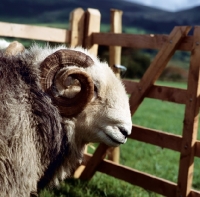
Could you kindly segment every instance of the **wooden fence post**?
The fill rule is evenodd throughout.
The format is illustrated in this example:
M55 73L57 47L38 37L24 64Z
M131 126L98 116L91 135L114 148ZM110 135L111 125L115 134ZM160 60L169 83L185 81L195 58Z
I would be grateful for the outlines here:
M191 57L189 73L188 80L188 85L187 90L188 98L186 102L183 133L182 138L182 142L180 158L179 171L178 178L177 197L183 197L188 196L191 190L193 177L194 167L195 144L197 138L198 126L199 109L200 85L199 87L200 79L200 63L199 65L200 59L200 27L195 27L194 31L193 48L191 52Z
M83 45L84 27L84 21L85 13L83 9L82 8L78 8L76 9L70 13L70 23L69 27L70 33L69 45L72 47L81 46Z
M100 32L100 22L101 16L99 10L95 9L93 9L89 8L84 14L84 26L81 26L84 31L83 37L82 44L83 47L88 49L89 52L95 55L99 54L98 53L98 46L97 44L93 44L92 35L92 33L96 32ZM75 179L76 178L79 178L83 171L84 171L85 167L86 166L81 165L76 171L74 174ZM86 145L85 152L86 154L87 152L87 147ZM87 169L86 170L87 172Z
M98 51L98 46L97 44L93 44L92 35L92 33L99 32L100 32L100 25L101 15L98 9L92 9L88 8L85 14L85 32L84 36L83 47L88 49L91 54L97 55Z
M109 64L111 68L112 68L114 72L117 76L118 77L120 77L120 70L113 65L120 65L121 63L121 46L110 46L109 49ZM123 12L121 10L111 9L111 28L110 32L113 33L122 33L122 16Z
M98 167L105 157L106 155L106 151L109 147L108 146L104 144L100 144L97 148L93 155L90 159L85 167L85 168L80 176L80 179L85 180L90 180L97 170Z
M119 46L110 46L109 49L109 64L112 69L118 78L120 78L120 70L113 65L120 65L121 63L121 47ZM122 14L123 12L121 10L111 9L111 28L110 32L113 33L121 33L122 31ZM119 163L120 157L120 147L115 147L117 148L109 148L107 152L108 155L108 159L114 161L114 162Z

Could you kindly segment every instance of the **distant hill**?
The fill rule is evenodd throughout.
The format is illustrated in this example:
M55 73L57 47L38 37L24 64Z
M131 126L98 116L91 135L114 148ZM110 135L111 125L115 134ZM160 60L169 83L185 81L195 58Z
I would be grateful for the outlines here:
M20 0L1 0L0 7L0 21L14 22L21 23L64 23L68 22L69 18L69 13L74 9L78 7L82 7L84 9L91 8L95 8L100 10L102 18L102 23L106 24L110 22L110 9L112 8L119 9L123 11L123 25L127 27L136 27L152 33L169 33L174 26L179 25L200 25L200 7L198 7L178 12L170 12L141 5L127 1L123 0L103 0L99 1L95 0L89 0L85 1L81 0Z

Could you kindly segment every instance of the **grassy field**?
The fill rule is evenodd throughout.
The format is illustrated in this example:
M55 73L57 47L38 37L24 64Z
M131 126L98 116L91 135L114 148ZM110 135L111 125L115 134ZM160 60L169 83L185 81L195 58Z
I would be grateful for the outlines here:
M132 167L138 170L149 173L158 177L166 179L175 182L177 182L179 160L179 153L167 149L163 149L159 147L129 139L126 144L121 146L120 163L127 166ZM66 180L59 189L51 190L45 190L40 193L40 197L65 197L63 196L72 197L161 197L161 195L156 194L125 182L111 177L105 174L99 173L97 172L90 182L73 179ZM145 99L133 117L133 123L135 124L176 134L182 134L184 111L184 106L172 103L150 99ZM195 158L195 170L193 187L200 190L200 175L199 171L200 167L200 160ZM163 84L167 86L171 86L183 88L187 88L185 83L164 82L160 82L157 84Z

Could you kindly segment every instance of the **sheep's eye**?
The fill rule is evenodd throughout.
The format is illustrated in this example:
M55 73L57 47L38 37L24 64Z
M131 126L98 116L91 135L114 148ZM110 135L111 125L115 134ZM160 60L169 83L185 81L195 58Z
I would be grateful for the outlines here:
M98 89L96 85L94 85L94 92L98 93Z

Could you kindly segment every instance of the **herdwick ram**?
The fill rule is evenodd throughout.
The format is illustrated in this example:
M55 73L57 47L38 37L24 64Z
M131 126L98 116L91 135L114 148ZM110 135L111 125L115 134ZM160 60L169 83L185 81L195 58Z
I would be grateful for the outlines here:
M0 197L26 197L40 189L48 185L55 185L67 177L71 176L82 161L84 149L85 145L91 142L101 142L114 147L126 143L127 137L131 132L132 125L128 99L126 92L121 82L114 74L107 64L100 61L85 50L81 48L68 48L61 46L55 48L45 47L41 47L36 44L29 49L14 55L9 55L5 52L0 51Z

